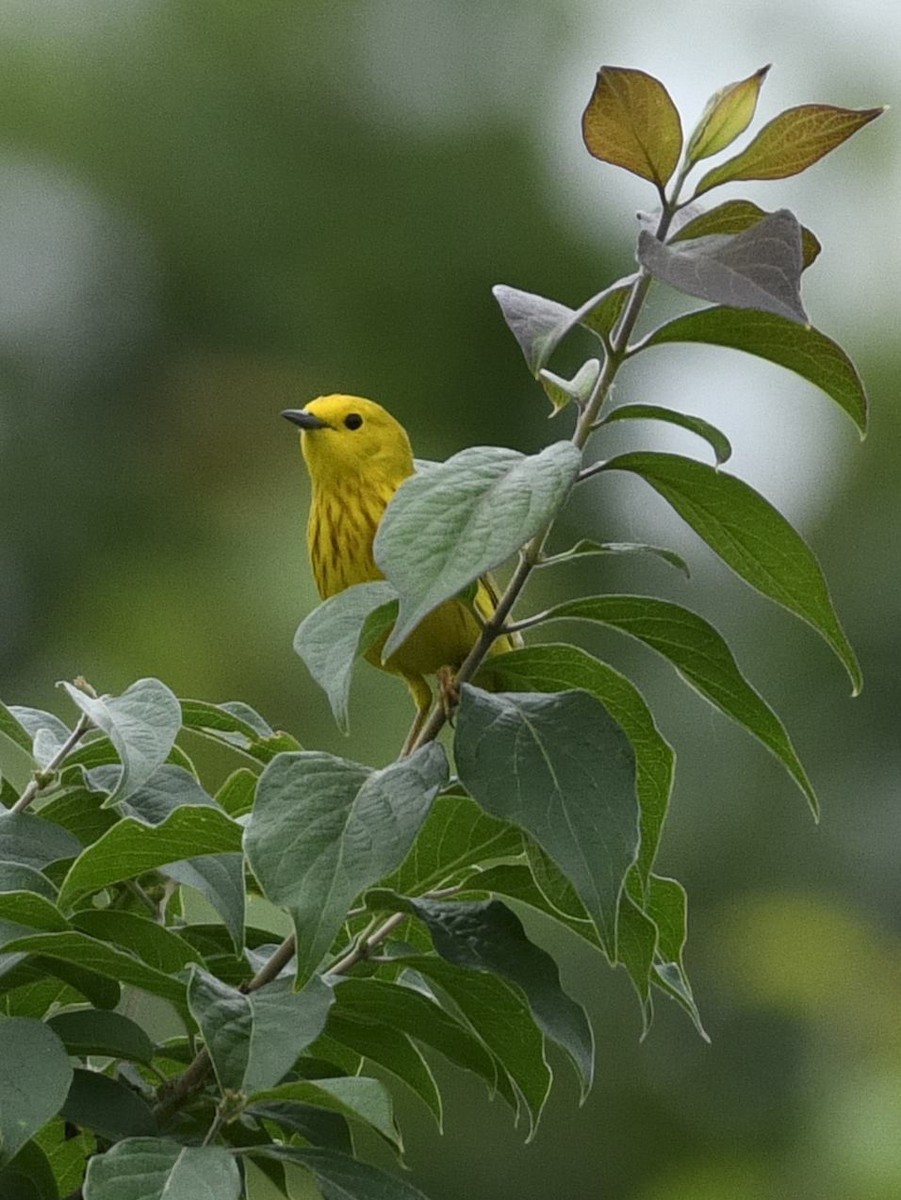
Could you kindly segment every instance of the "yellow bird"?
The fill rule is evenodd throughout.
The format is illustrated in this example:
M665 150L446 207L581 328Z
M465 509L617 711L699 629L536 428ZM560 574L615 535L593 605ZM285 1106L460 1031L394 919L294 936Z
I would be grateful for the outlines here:
M285 410L282 415L301 429L300 444L313 486L307 533L308 549L313 575L321 598L325 599L355 584L384 579L373 557L373 542L380 520L394 492L415 470L410 440L403 426L380 405L365 398L333 393L313 400L302 409ZM428 615L384 664L380 659L384 638L367 653L366 658L381 669L404 677L418 710L404 749L413 745L433 702L428 678L447 668L454 672L463 662L479 635L481 627L474 610L484 619L493 614L498 596L489 578L480 579L472 605L458 599L449 599ZM499 653L522 643L518 635L496 639L490 653Z

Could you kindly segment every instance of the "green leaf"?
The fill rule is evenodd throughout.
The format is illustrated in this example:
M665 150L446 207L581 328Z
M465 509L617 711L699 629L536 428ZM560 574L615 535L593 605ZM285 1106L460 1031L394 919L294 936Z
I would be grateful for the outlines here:
M683 1007L692 1020L701 1037L706 1041L710 1040L703 1026L683 964L683 951L687 935L687 899L684 889L676 880L655 876L651 880L648 901L648 914L654 922L659 932L658 955L663 961L656 964L652 978L652 982Z
M430 1067L412 1040L403 1032L383 1023L350 1019L337 1014L332 1016L329 1023L329 1036L342 1043L393 1075L407 1086L428 1108L441 1132L443 1127L442 1104L440 1093Z
M703 175L694 195L699 196L713 187L736 180L785 178L802 172L843 142L859 129L883 113L884 107L855 110L826 105L808 104L786 110L770 121L741 153Z
M84 909L73 914L72 925L92 937L115 944L136 954L148 965L167 974L175 974L193 962L200 962L200 955L192 946L174 931L159 924L154 920L134 913L104 909Z
M301 1054L321 1035L335 998L333 989L320 978L314 975L300 991L294 991L291 979L278 979L251 994L253 1024L248 1063L243 1083L244 1090L250 1092L273 1086L279 1082Z
M690 219L669 237L668 244L703 236L718 235L732 235L741 233L755 225L770 214L752 202L744 199L733 199ZM803 270L809 268L819 255L822 247L813 232L801 225Z
M535 838L574 885L598 929L609 958L615 958L616 911L625 874L635 859L639 844L638 809L635 792L635 758L623 730L591 693L569 690L555 694L507 693L493 695L465 684L457 721L455 751L460 779L476 801L490 813L519 824Z
M491 290L500 307L505 322L519 344L531 373L537 380L556 348L573 328L581 324L593 331L604 343L620 316L637 277L633 275L617 281L575 309L538 295L504 285L497 285Z
M0 1019L0 1167L8 1164L31 1137L58 1112L65 1099L72 1080L72 1070L64 1047L58 1036L41 1021L27 1018Z
M322 1146L350 1154L353 1149L348 1122L339 1114L316 1108L311 1105L289 1101L273 1102L250 1105L245 1112L256 1119L272 1122L290 1133L298 1133L308 1142L315 1146ZM270 1140L265 1136L258 1144L265 1144Z
M487 893L509 897L541 912L580 937L596 950L603 950L600 940L594 925L574 891L569 885L579 916L574 915L570 910L562 911L548 896L536 881L529 866L524 863L497 864L471 876L464 888L464 893ZM562 881L563 876L556 872Z
M716 92L708 101L700 120L690 138L686 152L686 164L693 165L704 158L717 154L729 145L748 127L755 113L760 89L771 66L767 65L740 81L727 85Z
M466 449L423 475L414 475L400 486L382 518L374 543L375 560L401 596L397 623L383 650L383 658L389 657L428 613L515 552L550 520L566 499L581 464L581 453L568 441L560 441L531 457L495 446Z
M534 1136L540 1116L550 1090L552 1076L544 1056L544 1039L521 992L496 975L461 968L437 956L415 955L399 960L414 972L418 972L448 996L463 1017L494 1057L503 1074L498 1080L499 1093L511 1104L515 1104L514 1094L510 1090L510 1082L524 1105L529 1124L527 1141Z
M828 589L818 562L799 534L773 506L742 480L685 457L648 452L622 455L605 464L604 470L625 470L637 474L655 488L728 566L753 587L809 623L826 641L846 668L856 696L863 685L859 664L833 609Z
M6 947L8 952L24 951L30 954L59 959L125 984L129 984L168 1000L183 1010L185 1005L184 985L167 975L148 966L130 954L74 930L64 932L32 934L15 940Z
M199 735L207 737L261 763L268 763L280 752L299 750L300 746L291 735L272 729L264 719L250 707L239 702L228 702L218 705L203 701L181 700L181 719L184 727Z
M20 891L0 893L0 946L23 934L28 934L31 930L56 931L68 929L68 923L52 902L32 892Z
M4 1168L0 1170L0 1200L58 1200L60 1193L57 1187L55 1176L46 1155L36 1141L32 1140L26 1143L11 1162Z
M64 829L49 821L26 812L16 813L0 811L0 860L17 863L40 870L51 863L77 855L80 848L78 841Z
M242 1193L241 1177L234 1157L222 1148L187 1146L164 1138L128 1138L116 1144L104 1154L95 1156L89 1161L83 1200L240 1200Z
M217 792L215 798L217 805L233 818L245 815L252 809L258 775L248 768L241 767L228 776Z
M375 581L352 586L324 601L303 620L297 630L294 641L294 650L303 660L314 679L326 693L336 722L343 732L348 732L348 701L352 671L356 660L372 647L379 638L390 630L397 616L397 594L391 584L384 581Z
M522 849L522 835L517 827L486 814L468 795L452 794L437 797L408 855L397 871L385 880L385 886L405 895L414 895L458 882L480 865L495 859L518 855Z
M640 810L640 847L636 865L642 878L646 879L655 858L672 788L675 762L674 752L658 730L651 712L640 693L630 681L611 667L578 647L562 644L546 644L523 648L495 658L485 665L477 679L488 678L498 690L554 692L580 688L594 695L622 728L630 742L635 756L637 793Z
M497 1071L492 1056L470 1030L438 1004L434 998L412 988L377 978L365 979L348 978L341 981L336 988L336 1007L328 1025L331 1030L334 1018L386 1025L438 1051L453 1064L482 1078L493 1095L497 1082Z
M589 400L597 384L601 371L601 363L596 359L592 358L583 363L572 379L566 379L546 369L540 370L539 377L552 406L552 416L555 415L571 402L583 407Z
M365 1123L373 1128L401 1153L402 1141L394 1119L392 1099L389 1092L378 1080L361 1076L326 1079L292 1081L254 1094L251 1098L252 1103L272 1101L299 1101L337 1112L351 1120Z
M6 992L40 984L49 975L61 982L63 1002L79 1003L82 997L95 1007L105 1010L115 1009L121 998L121 988L116 980L82 967L75 962L37 955L9 954L10 964L0 965L0 992Z
M76 1068L68 1095L60 1113L65 1120L89 1130L99 1136L113 1140L132 1137L153 1136L157 1131L156 1121L148 1104L135 1092L120 1081L91 1070Z
M212 854L183 861L166 863L164 867L165 874L182 885L192 887L205 897L220 916L231 939L236 954L242 954L244 941L245 899L244 876L244 855L237 853Z
M222 983L213 976L195 966L191 970L187 988L187 1001L191 1014L199 1027L221 1091L241 1091L249 1058L249 1049L253 1023L250 997L245 994Z
M447 765L443 750L434 743L378 771L323 753L283 754L265 770L258 786L257 799L245 835L245 848L250 866L268 900L290 912L296 931L298 980L307 980L329 949L355 896L397 868L405 857L438 791L447 780Z
M686 429L707 441L714 453L717 465L727 462L732 453L732 448L728 438L714 426L703 419L660 406L645 404L629 404L613 409L601 423L605 425L624 420L657 420L672 424Z
M101 1012L94 1009L83 1009L58 1013L48 1018L47 1023L64 1044L69 1054L82 1057L94 1055L150 1064L154 1053L153 1043L144 1030L127 1016L114 1012Z
M31 780L37 764L30 750L26 751L0 730L0 808L11 807Z
M815 814L818 810L816 795L781 721L743 677L728 646L716 629L700 616L672 602L641 596L606 595L565 602L549 611L549 619L566 618L593 620L617 628L643 642L671 661L683 678L705 698L762 742L783 764L806 796ZM535 647L528 650L529 655L545 647Z
M649 554L657 557L674 567L687 577L691 577L687 563L681 556L671 550L646 544L630 543L601 543L588 539L582 539L567 550L544 557L535 565L539 567L554 566L585 556L596 555L626 555Z
M105 831L113 826L119 818L117 813L103 807L105 793L91 791L79 784L56 794L41 807L41 818L69 831L83 847L97 840Z
M61 1119L56 1118L43 1128L35 1138L48 1159L55 1177L58 1195L68 1197L80 1186L84 1176L86 1160L96 1148L96 1142L90 1134L83 1132L73 1137L69 1136L72 1132Z
M204 806L215 810L216 804L190 772L177 765L166 763L161 766L146 783L132 792L127 801L120 806L123 816L133 816L150 825L159 826L170 813L180 808Z
M30 755L32 750L32 738L17 717L0 701L0 731L21 749Z
M253 1159L265 1157L302 1166L312 1174L324 1200L427 1200L420 1191L404 1180L388 1174L362 1161L323 1148L305 1148L283 1145L249 1147L244 1154ZM109 1195L99 1200L120 1200ZM94 1196L87 1196L84 1200L98 1200ZM188 1200L180 1195L172 1200Z
M130 817L121 820L78 856L62 884L59 900L60 907L64 909L75 903L80 897L122 880L133 878L144 872L187 857L238 851L241 845L242 828L212 804L176 808L162 823L152 826Z
M641 1008L643 1025L642 1036L645 1036L651 1025L653 1010L650 991L655 953L658 941L658 933L653 921L627 893L623 897L618 916L617 944L620 963L624 966L636 991Z
M639 233L638 260L652 276L689 295L735 308L768 311L807 326L809 322L800 297L800 281L803 265L800 225L792 213L784 208L766 216L743 232L735 235L712 235L674 243L663 243L645 229Z
M31 892L54 904L57 893L52 882L40 871L20 863L0 860L0 902L2 902L2 893L11 892Z
M138 680L119 697L105 696L94 699L67 682L63 684L74 703L110 738L121 760L122 768L119 780L107 804L123 800L148 780L166 760L181 725L181 710L177 699L168 687L155 678Z
M596 158L623 168L655 184L661 192L676 168L682 148L682 133L679 115L667 91L657 79L639 70L605 66L598 72L594 91L582 118L583 139L590 154Z
M641 345L641 349L680 341L705 343L738 349L788 368L826 393L847 413L863 437L867 424L867 399L862 382L851 361L840 347L818 331L770 313L715 307L684 315L658 328Z
M594 1047L592 1031L584 1010L563 991L556 962L549 954L529 940L518 917L504 904L495 900L484 902L448 902L420 899L408 901L410 908L428 927L436 949L447 961L466 969L497 974L517 986L525 995L534 1019L544 1034L565 1051L579 1076L583 1102L592 1085L594 1068Z

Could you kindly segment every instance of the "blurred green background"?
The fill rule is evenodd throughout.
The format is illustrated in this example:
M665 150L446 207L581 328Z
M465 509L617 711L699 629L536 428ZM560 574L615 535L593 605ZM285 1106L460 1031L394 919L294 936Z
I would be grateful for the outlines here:
M356 391L384 402L408 427L421 457L439 457L483 441L532 450L569 432L565 415L553 423L489 294L501 281L575 304L631 268L636 213L655 199L638 181L588 158L578 122L601 62L638 66L664 79L689 124L715 89L775 58L759 115L811 100L862 106L897 101L901 16L891 4L811 3L684 3L670 18L644 6L538 0L473 5L412 0L128 0L6 0L0 9L0 694L7 701L64 709L52 682L81 673L107 692L154 673L183 695L247 701L309 745L377 763L393 758L409 717L403 687L365 667L355 685L351 739L343 740L290 645L295 627L315 601L303 543L308 492L293 433L277 414L324 391ZM651 590L699 609L728 635L743 668L784 717L824 802L820 828L775 762L689 692L665 664L611 636L588 641L638 680L681 758L660 868L686 883L692 913L688 964L713 1045L704 1045L681 1013L664 1004L645 1043L627 980L568 943L559 947L568 987L591 1009L598 1031L598 1085L583 1109L563 1062L545 1120L530 1146L473 1082L436 1065L449 1089L444 1138L400 1095L412 1178L434 1200L482 1197L523 1200L895 1200L901 1192L900 730L901 652L896 304L899 137L891 113L802 178L726 192L793 209L826 245L805 286L813 322L851 352L869 385L875 415L866 444L824 396L778 369L726 351L661 350L623 375L617 398L671 404L714 420L736 444L735 468L795 520L820 555L868 683L852 703L842 671L813 633L737 583L638 481L603 480L572 516L570 531L612 540L666 540L692 559L688 583L658 563L614 569L600 561L542 588ZM654 445L701 453L687 435L632 429L613 445Z

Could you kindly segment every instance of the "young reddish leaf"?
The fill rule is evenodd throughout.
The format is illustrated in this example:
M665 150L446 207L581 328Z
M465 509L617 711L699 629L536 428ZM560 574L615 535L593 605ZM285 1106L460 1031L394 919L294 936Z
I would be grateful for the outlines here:
M719 90L710 98L698 123L690 138L687 150L687 162L692 165L702 159L718 153L732 143L747 127L754 116L760 89L771 66L767 65L745 79L728 85Z
M695 192L695 197L726 182L754 179L767 180L789 177L804 171L884 111L884 107L856 110L826 105L811 104L788 109L768 123L746 149L735 157L708 172L701 180Z
M808 320L799 295L802 261L800 227L794 215L787 210L777 210L744 232L730 237L716 235L673 245L665 244L646 231L639 234L638 259L651 275L690 295L730 307L771 312L806 325Z
M677 110L664 86L652 76L638 70L604 66L598 73L595 88L582 119L583 138L590 154L601 160L623 168L653 183L662 191L676 167L682 147L682 130Z
M744 199L735 199L724 203L691 219L669 238L668 244L711 235L733 235L741 233L755 225L770 214L752 202ZM801 226L803 269L809 268L821 252L821 245L813 233L805 227Z

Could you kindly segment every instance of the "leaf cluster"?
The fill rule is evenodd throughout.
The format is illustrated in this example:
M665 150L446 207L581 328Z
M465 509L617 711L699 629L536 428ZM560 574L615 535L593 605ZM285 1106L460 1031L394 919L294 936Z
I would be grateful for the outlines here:
M863 434L867 397L849 357L806 319L799 287L820 246L786 209L768 213L741 199L701 212L696 199L728 181L785 177L806 168L879 113L809 105L780 114L739 154L706 172L686 200L686 179L700 162L727 149L751 123L766 69L716 92L688 139L664 86L641 71L603 68L582 122L588 152L652 183L661 209L637 239L638 270L574 308L507 286L495 290L505 320L557 415L573 416L571 432L533 456L498 447L474 447L417 473L390 503L373 548L385 580L355 586L323 603L301 623L294 643L345 728L354 663L381 641L387 657L432 609L454 597L468 603L481 576L511 558L514 572L455 679L460 694L449 749L437 741L448 707L438 702L410 753L381 769L304 747L244 704L178 700L160 680L141 679L118 696L97 696L83 680L66 686L75 721L20 705L0 708L0 1196L102 1200L243 1196L245 1163L252 1159L286 1196L290 1171L305 1170L326 1197L403 1200L421 1195L408 1183L361 1160L354 1140L365 1127L403 1160L391 1089L366 1071L374 1063L417 1096L441 1128L443 1103L431 1064L435 1053L480 1079L533 1136L560 1056L574 1069L584 1098L594 1077L594 1035L584 1009L563 989L554 957L527 935L518 912L533 908L631 977L646 1031L657 997L673 999L704 1033L683 961L688 905L682 885L654 870L673 783L674 755L637 687L603 660L565 641L540 641L492 655L495 641L561 621L602 624L647 644L672 664L681 679L775 754L816 812L816 793L780 719L745 677L721 634L695 611L650 595L573 596L540 613L520 610L531 576L588 555L649 555L688 574L683 558L668 548L588 539L556 549L554 523L574 492L611 470L643 478L741 579L812 626L833 650L858 691L861 674L812 551L772 504L726 470L730 441L708 421L655 404L609 404L614 380L636 355L681 340L738 348L796 372L836 402ZM602 460L590 453L610 423L676 423L707 444L715 463L639 449ZM653 280L707 303L639 336L643 305ZM119 1003L136 990L171 1008L183 1033L160 1044ZM577 327L589 330L599 347L569 380L549 369L554 352ZM225 783L210 789L190 757L191 739L208 739L233 761ZM292 926L283 940L247 920L247 898L261 893ZM189 893L202 895L218 921L197 921Z

